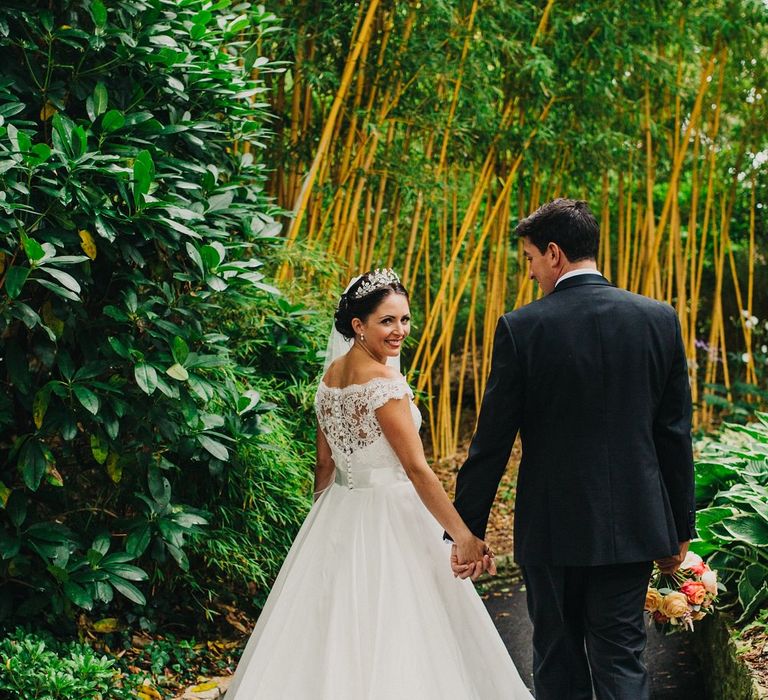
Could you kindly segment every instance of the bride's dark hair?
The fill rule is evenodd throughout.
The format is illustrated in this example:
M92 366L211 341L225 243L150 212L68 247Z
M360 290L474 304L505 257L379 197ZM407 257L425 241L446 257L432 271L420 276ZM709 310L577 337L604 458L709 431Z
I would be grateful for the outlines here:
M392 282L358 298L354 296L357 290L370 279L372 272L367 272L360 277L340 299L338 306L334 314L334 324L337 331L344 337L351 340L356 335L352 327L352 319L357 318L364 322L375 311L385 298L394 293L403 295L409 301L409 294L405 287L399 282Z

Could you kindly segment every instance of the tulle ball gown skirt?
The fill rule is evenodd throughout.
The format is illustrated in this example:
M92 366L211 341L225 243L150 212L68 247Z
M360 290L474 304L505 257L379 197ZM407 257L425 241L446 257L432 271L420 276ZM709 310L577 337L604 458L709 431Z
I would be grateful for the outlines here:
M449 547L442 539L442 530L426 509L408 480L387 485L352 489L333 483L314 505L293 544L241 659L226 700L527 700L531 698L470 580L454 579L449 566Z

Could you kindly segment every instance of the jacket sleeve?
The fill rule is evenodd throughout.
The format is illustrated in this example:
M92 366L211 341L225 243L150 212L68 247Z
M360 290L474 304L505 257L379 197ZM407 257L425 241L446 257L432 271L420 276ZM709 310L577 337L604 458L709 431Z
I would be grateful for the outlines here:
M673 311L675 332L673 360L653 425L653 437L662 477L670 502L680 543L695 538L695 487L691 435L691 422L692 406L687 364L679 321Z
M520 425L523 402L523 385L517 348L507 320L503 315L498 322L495 334L490 373L483 398L476 431L471 442L468 457L458 473L455 504L458 512L469 528L477 537L484 539L491 507L504 472Z

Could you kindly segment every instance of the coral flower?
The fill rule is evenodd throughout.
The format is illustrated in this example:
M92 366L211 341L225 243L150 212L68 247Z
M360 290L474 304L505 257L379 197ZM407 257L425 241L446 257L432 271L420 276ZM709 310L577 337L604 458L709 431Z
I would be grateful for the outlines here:
M707 570L707 566L699 555L689 551L686 556L680 567L682 569L693 571L695 574L700 576Z
M685 595L691 605L701 605L704 601L707 594L707 590L702 582L694 581L686 581L680 588L680 592Z

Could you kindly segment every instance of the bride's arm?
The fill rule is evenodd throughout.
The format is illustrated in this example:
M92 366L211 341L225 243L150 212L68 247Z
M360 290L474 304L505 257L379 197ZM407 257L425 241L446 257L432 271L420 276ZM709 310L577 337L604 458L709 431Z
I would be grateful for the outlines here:
M426 461L421 440L413 422L408 397L399 399L392 399L376 410L376 415L383 432L399 459L423 503L452 539L457 546L459 562L464 563L474 562L479 565L478 572L482 572L485 546L483 541L475 537L460 517L438 479Z
M326 438L319 426L317 426L316 455L316 461L313 494L314 501L330 485L333 480L335 466L332 457L332 452Z

